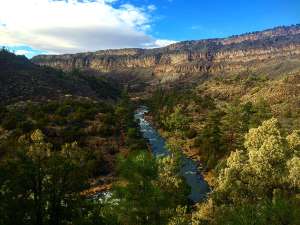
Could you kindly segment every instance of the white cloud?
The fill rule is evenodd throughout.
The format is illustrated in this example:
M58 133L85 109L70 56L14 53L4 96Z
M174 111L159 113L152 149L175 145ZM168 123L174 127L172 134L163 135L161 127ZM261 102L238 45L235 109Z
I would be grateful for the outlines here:
M0 24L5 24L5 26L0 26L0 45L26 45L38 49L52 53L70 53L84 51L91 51L109 48L140 47L148 46L155 47L160 47L164 44L168 44L168 40L157 40L146 33L151 27L151 18L150 13L156 9L154 5L149 5L146 9L127 4L116 7L112 4L118 0L70 0L66 1L62 0L0 0Z
M13 52L17 55L25 55L30 54L33 52L26 50L17 50Z
M176 41L170 40L159 39L154 42L154 46L161 47L162 47L176 43Z
M151 4L152 5L148 5L147 9L151 12L156 10L157 9L155 5Z

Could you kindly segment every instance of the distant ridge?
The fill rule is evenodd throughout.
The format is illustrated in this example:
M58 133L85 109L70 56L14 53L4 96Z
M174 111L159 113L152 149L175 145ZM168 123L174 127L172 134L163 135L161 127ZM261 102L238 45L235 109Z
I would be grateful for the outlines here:
M175 79L181 76L193 75L200 76L206 74L219 75L240 73L244 71L253 71L262 72L268 75L276 75L273 68L277 68L279 64L292 64L284 67L289 69L285 72L291 72L300 68L300 24L288 26L281 26L270 29L232 36L227 38L208 39L193 41L185 41L172 44L163 48L149 49L141 49L133 48L127 49L105 50L83 53L59 55L42 55L34 57L31 61L37 64L50 66L68 71L73 69L90 70L102 73L118 72L120 73L134 71L135 74L152 75L161 80Z

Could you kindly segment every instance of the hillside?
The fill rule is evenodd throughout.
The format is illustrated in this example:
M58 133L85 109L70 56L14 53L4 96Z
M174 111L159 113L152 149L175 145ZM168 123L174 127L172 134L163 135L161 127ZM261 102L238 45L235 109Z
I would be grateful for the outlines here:
M0 53L0 167L19 151L25 153L20 137L30 140L30 134L37 130L47 137L45 141L50 143L52 156L67 143L73 143L80 150L78 154L84 158L84 168L81 174L89 173L86 183L81 190L85 196L97 191L109 188L116 175L116 159L119 154L125 154L135 148L145 148L145 144L136 129L136 124L133 118L134 109L126 95L121 93L120 85L103 77L96 77L92 74L82 73L77 70L66 72L45 66L36 65L23 56L18 56L3 49ZM0 220L0 224L5 224Z
M80 97L88 97L94 99L115 99L119 94L119 92L114 84L108 81L104 78L95 78L91 76L83 76L79 73L71 72L67 74L59 70L48 67L35 65L24 56L17 56L5 50L0 50L0 95L1 103L15 101L32 99L30 100L52 99L67 95L72 95Z
M180 42L163 48L153 49L130 49L110 50L70 55L46 55L34 57L31 61L23 56L17 56L5 50L0 52L0 225L30 224L37 225L51 224L56 225L215 225L299 225L300 217L300 64L300 25L293 25L219 39Z
M104 73L111 72L127 73L134 72L140 75L157 78L162 81L173 80L184 75L195 75L199 76L207 74L219 75L228 74L237 74L249 70L274 76L284 73L294 72L300 70L300 25L278 27L263 31L244 34L221 39L211 39L195 41L186 41L177 43L163 48L151 49L128 49L110 50L64 55L43 55L37 56L32 59L33 62L40 65L45 65L69 71L75 68L87 70L91 70Z

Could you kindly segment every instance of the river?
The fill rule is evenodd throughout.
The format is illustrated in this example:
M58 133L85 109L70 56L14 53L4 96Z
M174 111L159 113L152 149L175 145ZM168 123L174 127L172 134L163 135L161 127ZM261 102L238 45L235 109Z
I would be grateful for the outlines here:
M191 192L188 198L194 202L198 202L204 199L209 191L209 187L207 183L199 171L197 165L193 160L183 156L182 159L182 163L183 165L181 169L181 175L185 178L187 183L191 187ZM153 155L157 157L163 157L169 155L170 151L165 147L166 143L165 141L151 124L150 122L145 119L145 115L148 111L147 107L141 106L136 110L135 114L135 118L139 124L140 130L144 138L149 142L151 149Z

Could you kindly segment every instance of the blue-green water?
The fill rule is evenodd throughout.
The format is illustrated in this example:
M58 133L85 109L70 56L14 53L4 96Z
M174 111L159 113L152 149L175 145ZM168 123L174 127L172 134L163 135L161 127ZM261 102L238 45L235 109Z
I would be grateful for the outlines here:
M183 157L182 160L183 167L182 165L181 172L182 176L186 179L187 184L190 186L191 190L189 197L193 202L198 202L204 199L209 191L209 187L207 183L203 178L203 176L199 173L198 168L195 162L187 157ZM161 157L169 155L169 150L165 146L166 142L159 134L153 126L145 119L145 115L148 111L147 107L142 106L136 110L135 118L139 123L140 130L143 136L150 144L153 155L158 156L156 157Z

